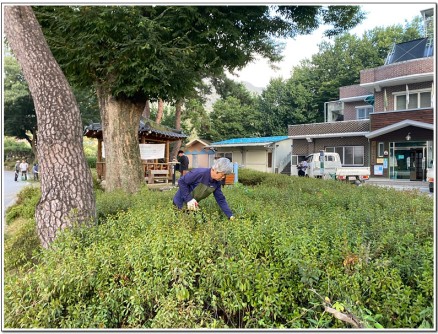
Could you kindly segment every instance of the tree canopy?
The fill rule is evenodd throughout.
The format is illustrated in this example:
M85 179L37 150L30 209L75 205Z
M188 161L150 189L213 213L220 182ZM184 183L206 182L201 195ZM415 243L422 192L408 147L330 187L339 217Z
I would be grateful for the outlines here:
M277 36L293 37L298 34L309 34L321 24L329 24L334 27L326 31L328 35L341 32L354 26L362 20L364 16L357 6L144 6L71 6L39 7L34 8L53 53L68 77L82 85L91 85L96 82L107 85L114 96L125 96L131 98L163 98L169 100L186 96L202 78L241 68L254 59L256 53L272 61L278 61L282 50L272 37Z
M281 82L277 80L272 81L261 97L261 105L272 117L278 121L286 114L297 112L295 104L300 99L299 105L303 107L301 111L307 122L318 121L323 121L324 102L339 99L339 87L360 83L360 71L364 69L382 66L394 43L401 43L421 37L421 26L419 18L415 18L412 22L408 23L404 26L400 24L387 27L377 27L365 32L361 37L347 33L337 36L330 42L325 40L319 44L319 51L310 58L301 61L300 65L293 67L291 77ZM282 123L283 131L287 131L287 125L296 123L290 118ZM284 91L294 92L294 97L289 100L284 100ZM271 130L266 133L276 133ZM300 123L300 118L295 119ZM286 88L287 86L296 88Z
M273 37L292 37L298 34L308 34L322 24L328 24L333 27L326 32L330 35L348 29L360 22L364 16L358 6L337 6L333 7L311 6L55 6L35 6L35 11L54 56L70 80L81 87L95 85L99 101L106 153L106 180L108 189L122 188L130 192L135 191L143 179L140 164L140 158L136 128L146 100L159 98L176 103L176 128L180 127L180 108L182 100L188 96L192 96L203 79L240 69L259 55L273 62L281 59L281 47Z
M37 122L34 103L27 83L15 57L9 55L4 57L4 69L5 73L4 82L4 129L5 135L12 136L21 139L26 139L33 148L35 145L34 141L37 134ZM81 112L82 124L87 125L93 122L98 122L100 118L95 92L87 88L77 88L73 87L74 94L76 98Z
M34 143L32 142L36 134L37 123L35 109L28 85L17 61L11 56L6 56L4 59L4 70L5 74L4 81L4 120L3 127L5 136L12 136L21 139L26 139L33 149L34 156L36 152Z

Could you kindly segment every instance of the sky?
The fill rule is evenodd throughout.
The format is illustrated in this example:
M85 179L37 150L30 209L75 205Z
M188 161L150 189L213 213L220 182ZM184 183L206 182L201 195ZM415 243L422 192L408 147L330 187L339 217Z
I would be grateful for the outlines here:
M229 76L234 80L239 82L246 81L257 87L265 88L271 79L282 77L284 80L290 78L290 73L293 66L299 65L300 61L304 59L310 59L312 55L318 52L318 45L323 39L323 34L324 28L320 28L311 35L297 36L294 40L290 39L286 41L286 46L283 52L284 58L282 62L276 64L279 70L273 70L265 59L261 59L248 65L241 71L236 72L239 76ZM365 31L370 30L376 27L384 27L397 24L405 25L405 21L410 22L416 16L421 16L421 10L432 8L435 6L435 2L404 3L396 2L387 3L361 4L363 10L367 13L367 17L364 21L349 32L358 36L362 36Z

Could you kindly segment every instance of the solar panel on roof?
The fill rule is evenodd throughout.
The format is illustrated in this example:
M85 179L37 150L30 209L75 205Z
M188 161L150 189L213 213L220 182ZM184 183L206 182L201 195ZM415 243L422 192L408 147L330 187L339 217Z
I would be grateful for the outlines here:
M401 43L395 44L393 50L389 55L385 63L386 65L404 61L433 56L433 47L428 42L428 38L423 38Z

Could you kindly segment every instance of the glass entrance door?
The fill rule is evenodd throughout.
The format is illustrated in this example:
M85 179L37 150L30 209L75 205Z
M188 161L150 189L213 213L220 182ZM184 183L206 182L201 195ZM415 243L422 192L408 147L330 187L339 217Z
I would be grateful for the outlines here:
M426 173L426 156L425 158L427 143L425 142L392 142L390 145L390 164L389 177L392 179L402 179L414 181L417 180L424 180Z
M411 181L422 180L424 179L424 170L423 166L424 162L424 158L423 149L411 149L410 152L410 179Z

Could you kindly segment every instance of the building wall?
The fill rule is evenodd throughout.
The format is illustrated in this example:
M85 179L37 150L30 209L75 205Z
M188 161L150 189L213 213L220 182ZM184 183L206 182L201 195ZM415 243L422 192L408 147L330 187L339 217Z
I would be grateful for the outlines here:
M413 126L408 126L401 129L396 130L383 135L372 139L374 141L383 141L388 142L401 141L405 141L405 138L409 132L412 141L428 141L426 140L433 141L433 131L431 130L421 128Z
M386 111L395 111L395 104L394 93L402 92L406 92L406 84L402 85L394 86L382 88L381 92L375 92L374 94L375 98L374 111L376 113L385 111L384 100L385 92L386 90L387 102ZM409 91L431 88L432 84L431 80L426 82L408 84Z
M410 60L402 62L394 63L389 65L385 65L375 68L367 69L360 71L360 84L371 83L394 78L425 73L430 73L434 72L434 64L433 57L428 57L426 58L422 58Z
M432 124L434 123L433 109L420 109L422 110L399 111L383 112L375 113L370 115L371 121L371 131L374 131L404 120L410 120Z
M415 146L420 147L416 145L418 145L420 142L422 146L425 142L433 143L433 131L413 126L408 126L374 138L370 140L370 150L371 154L370 159L371 175L374 175L374 166L381 164L378 160L383 158L377 155L378 142L383 142L384 148L389 153L391 142L406 143L411 143ZM433 152L428 150L428 146L424 146L426 150L425 151L425 157L426 161L434 158L433 156ZM389 168L384 168L382 176L375 176L377 177L382 177L387 178L391 177ZM410 141L406 141L406 137L408 133L411 137ZM391 159L390 155L382 157Z
M374 93L370 92L367 88L362 87L358 84L356 85L344 86L339 88L340 95L340 99L342 99L352 97L370 95Z
M267 166L267 149L258 147L218 147L216 150L217 153L232 153L232 160L242 167L266 172Z
M235 162L239 164L239 165L243 165L244 163L244 155L241 148L239 147L219 147L217 148L216 149L216 155L218 155L218 153L231 153L232 155L232 160L233 164Z
M187 146L183 149L189 160L189 168L206 168L211 167L212 156L215 154L209 150L204 150L205 145L199 142L196 142L191 145ZM211 154L208 153L211 152Z
M267 155L268 149L262 148L264 149L258 148L248 148L244 150L246 159L245 167L251 169L259 171L268 172L268 166Z
M276 171L280 172L281 164L285 164L285 159L290 159L291 147L292 139L286 139L270 145L273 147L257 146L233 147L217 147L216 149L217 153L232 153L234 162L238 163L241 167L259 171L272 173ZM271 167L269 167L268 160L268 153L272 151L272 162Z
M371 106L366 102L364 101L356 101L352 102L344 103L344 121L358 120L357 119L356 107L358 107Z
M273 155L273 172L276 172L281 173L283 169L290 161L292 141L292 139L287 139L282 141L275 143L276 147L275 146L275 151Z
M370 160L369 142L367 138L358 136L359 137L329 138L313 139L312 143L308 143L305 139L293 139L293 155L300 155L305 156L310 154L319 152L321 150L325 150L326 147L347 146L364 146L364 166L369 166Z

